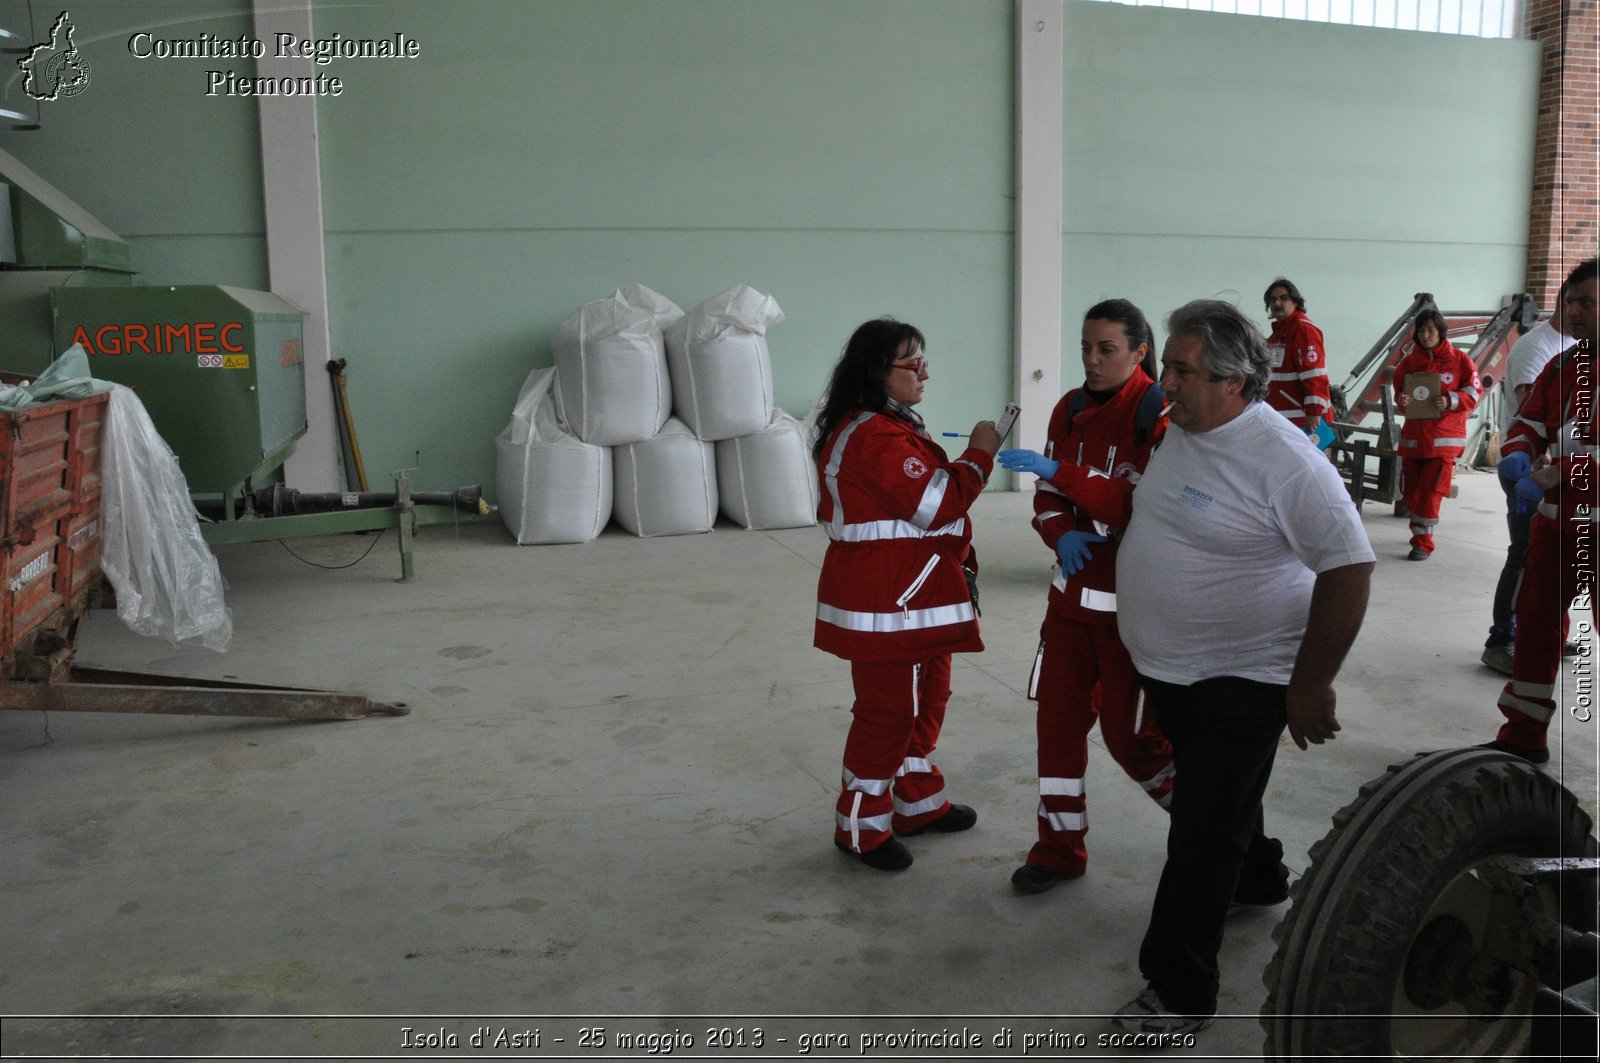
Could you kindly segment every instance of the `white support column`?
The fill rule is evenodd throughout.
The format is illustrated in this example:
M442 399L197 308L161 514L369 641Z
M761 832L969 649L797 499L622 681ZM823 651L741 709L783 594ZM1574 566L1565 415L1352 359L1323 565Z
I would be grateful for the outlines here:
M1008 445L1042 450L1051 411L1060 397L1063 261L1063 149L1064 17L1062 0L1017 0L1017 137L1015 377L1022 414Z
M304 350L308 429L286 464L286 477L291 486L310 491L340 491L338 441L329 375L330 347L316 102L313 96L263 96L258 99L269 281L271 290L306 311ZM255 63L259 77L315 77L317 72L312 58L274 58L272 43L279 31L305 38L313 36L310 0L253 0L254 35L267 44L267 54Z

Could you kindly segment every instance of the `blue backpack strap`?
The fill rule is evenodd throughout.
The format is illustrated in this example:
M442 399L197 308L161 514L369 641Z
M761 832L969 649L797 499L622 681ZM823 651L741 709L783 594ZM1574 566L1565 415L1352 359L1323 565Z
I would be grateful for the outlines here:
M1149 439L1165 405L1165 395L1158 383L1152 383L1141 398L1135 412L1134 423L1137 442L1142 445ZM1066 419L1068 426L1087 405L1087 392L1081 388L1071 394L1066 411Z
M1136 410L1134 420L1136 438L1141 446L1149 439L1165 405L1165 395L1158 383L1152 383L1142 397Z

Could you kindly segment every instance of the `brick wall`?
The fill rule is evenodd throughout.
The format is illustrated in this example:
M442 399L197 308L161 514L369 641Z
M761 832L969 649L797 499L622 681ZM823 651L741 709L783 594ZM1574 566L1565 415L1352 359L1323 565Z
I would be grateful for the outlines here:
M1550 308L1558 286L1574 263L1596 253L1600 210L1600 59L1600 0L1526 0L1526 36L1544 45L1538 118L1526 285L1542 308Z

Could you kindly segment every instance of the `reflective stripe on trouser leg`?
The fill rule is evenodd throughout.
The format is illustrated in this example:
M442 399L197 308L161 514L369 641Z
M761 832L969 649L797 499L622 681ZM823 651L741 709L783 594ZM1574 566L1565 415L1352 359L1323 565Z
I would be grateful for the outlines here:
M1084 837L1087 830L1086 800L1084 779L1087 763L1087 736L1095 721L1094 694L1098 679L1095 658L1087 636L1087 625L1055 622L1047 618L1041 629L1041 642L1032 685L1036 704L1037 763L1040 799L1036 811L1037 840L1030 850L1026 862L1062 873L1083 869L1087 859Z
M836 807L836 839L861 852L872 850L888 839L892 828L906 826L894 812L896 799L911 804L943 789L943 779L928 759L936 742L948 695L949 658L913 663L880 664L852 661L851 672L856 696L852 711L852 721L845 745L841 791ZM920 685L913 681L920 674Z
M1433 532L1439 521L1443 499L1450 489L1452 458L1402 458L1403 499L1410 516L1410 545L1431 553L1435 547Z
M943 775L930 759L937 744L950 694L949 689L951 659L947 655L922 660L917 667L917 684L914 692L916 712L906 753L895 774L893 786L893 828L899 831L915 830L943 816L949 808Z
M1141 786L1151 798L1164 808L1169 808L1174 775L1171 747L1160 729L1153 712L1145 711L1144 698L1132 661L1114 628L1095 628L1089 637L1095 656L1100 682L1098 701L1100 730L1108 751L1127 775Z
M1499 729L1497 739L1522 748L1543 749L1547 744L1547 730L1558 709L1557 698L1569 686L1562 675L1562 653L1567 627L1567 609L1594 571L1595 541L1583 542L1584 535L1571 525L1564 535L1559 521L1540 515L1531 520L1528 545L1516 597L1516 630L1512 681L1504 686L1497 705L1506 722ZM1590 593L1591 627L1594 622L1594 593Z

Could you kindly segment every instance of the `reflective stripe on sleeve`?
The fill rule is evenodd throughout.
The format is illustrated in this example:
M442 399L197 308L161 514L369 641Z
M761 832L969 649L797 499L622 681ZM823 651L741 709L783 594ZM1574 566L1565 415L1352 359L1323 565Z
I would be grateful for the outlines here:
M828 526L829 538L838 538L837 532L844 527L844 513L839 491L838 475L846 447L850 438L858 427L874 415L870 413L862 413L841 431L829 455L829 459L824 471L824 485L832 502L832 517Z
M919 506L911 519L911 523L922 528L929 528L942 503L950 481L949 473L944 468L935 471L923 493Z

